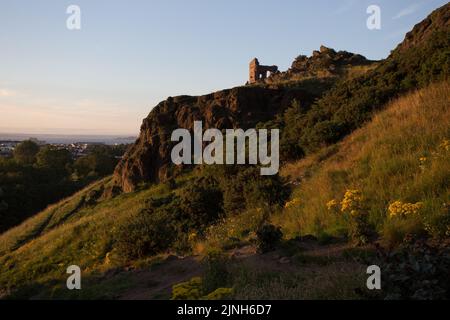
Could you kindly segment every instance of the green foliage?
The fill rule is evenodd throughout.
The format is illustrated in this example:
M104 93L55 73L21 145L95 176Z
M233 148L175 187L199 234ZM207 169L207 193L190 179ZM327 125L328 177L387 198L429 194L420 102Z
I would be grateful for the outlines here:
M72 163L72 157L69 151L65 149L59 149L52 146L45 146L36 154L36 165L42 168L51 169L55 174L63 176L67 175L70 170L70 166Z
M186 222L185 225L187 229L201 230L217 220L222 214L223 197L221 192L215 179L210 177L201 177L187 184L181 191L179 197L180 199L179 206L182 213L182 219Z
M0 184L3 190L3 204L0 208L0 232L4 231L21 222L33 214L43 209L48 205L72 194L98 178L112 173L118 161L117 157L125 151L126 146L94 146L89 148L89 154L78 159L74 162L69 151L64 149L60 149L50 145L46 145L40 148L35 142L29 140L21 143L15 149L14 158L10 159L0 158Z
M265 224L256 232L257 238L257 244L259 252L265 253L273 250L279 245L281 241L283 236L281 228L275 226L270 224Z
M211 292L221 287L226 286L229 282L230 278L230 274L227 265L228 260L226 256L221 252L216 250L211 250L206 256L203 261L205 268L203 282L203 292Z
M203 299L208 300L227 300L231 298L232 297L234 293L234 289L232 288L217 288L216 290L210 293L203 297Z
M223 193L223 203L226 214L231 214L241 212L246 209L250 209L277 206L282 206L290 194L290 190L285 184L284 180L277 175L273 176L261 176L259 167L229 167L216 170L213 174L217 177L217 181L220 181L220 187Z
M31 140L26 140L17 145L14 150L14 157L19 163L26 164L33 164L36 160L36 156L39 151L39 145L35 142Z
M401 299L424 300L446 300L450 298L450 279L448 276L450 273L450 251L448 247L428 244L422 240L415 242L409 242L392 252L388 253L380 251L380 267L383 272L383 291L386 299L395 300Z
M173 285L172 290L172 295L171 300L223 300L230 299L234 292L233 288L218 288L208 294L205 294L202 278L198 277L194 277L188 281Z
M202 279L199 277L195 277L188 281L173 285L172 291L172 295L171 300L197 300L201 298L202 294Z
M112 173L118 161L118 157L124 154L128 146L126 145L111 146L101 145L92 145L87 150L87 155L77 159L74 164L74 171L79 178L94 177L101 177Z
M172 244L176 236L175 232L176 230L174 226L168 221L166 216L158 212L143 210L137 216L132 218L128 222L121 226L117 239L117 248L122 256L128 259L135 259L156 254L167 250Z
M375 111L379 110L390 100L410 90L424 87L433 82L447 79L450 74L450 40L447 32L435 32L428 41L416 46L403 50L396 51L375 69L362 76L349 80L344 80L339 82L312 106L307 109L301 107L297 101L293 101L292 107L287 109L283 117L278 117L276 121L281 129L282 135L280 145L281 157L282 161L291 160L300 157L305 153L315 152L323 146L335 143L368 121Z

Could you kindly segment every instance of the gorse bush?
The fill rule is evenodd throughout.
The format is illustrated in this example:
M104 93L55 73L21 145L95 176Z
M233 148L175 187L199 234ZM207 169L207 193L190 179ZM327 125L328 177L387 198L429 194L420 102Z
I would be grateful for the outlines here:
M142 210L138 215L122 225L118 233L117 242L116 246L121 255L130 260L152 255L165 251L172 245L176 235L176 230L167 216L160 213L147 210Z
M215 198L217 203L223 206L223 214L227 216L241 212L247 209L253 209L265 207L282 206L288 198L290 194L290 190L285 181L277 175L273 176L261 176L259 167L255 166L233 166L210 166L206 167L201 170L199 180L192 181L194 185L203 185L205 189L208 189L215 193ZM220 199L219 191L222 197Z
M390 218L391 217L395 217L397 216L404 217L418 214L423 207L423 203L419 202L414 204L412 203L404 203L400 201L396 201L391 204L390 204L388 209Z
M215 179L210 177L200 177L202 178L195 179L182 189L179 196L179 207L181 214L181 218L184 222L185 228L200 231L220 218L223 213L223 196Z

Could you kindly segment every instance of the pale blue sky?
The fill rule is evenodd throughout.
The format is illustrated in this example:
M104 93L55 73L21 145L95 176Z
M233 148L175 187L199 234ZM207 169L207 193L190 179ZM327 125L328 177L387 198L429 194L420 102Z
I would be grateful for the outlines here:
M435 9L445 4L446 0L313 0L189 0L142 1L138 0L0 0L0 132L102 134L137 134L142 120L158 102L169 96L185 94L196 95L244 84L248 75L248 62L255 56L264 64L276 64L283 70L287 69L295 57L301 54L309 55L322 44L338 49L360 53L371 59L385 58L411 28ZM82 30L70 32L66 27L66 9L71 3L81 7ZM381 6L382 30L371 31L366 28L366 8L373 4Z

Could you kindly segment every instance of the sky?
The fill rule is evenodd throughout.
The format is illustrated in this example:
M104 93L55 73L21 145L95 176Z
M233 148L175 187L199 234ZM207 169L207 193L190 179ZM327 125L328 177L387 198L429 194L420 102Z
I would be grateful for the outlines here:
M283 71L289 68L294 58L301 54L309 55L321 45L362 54L370 59L383 59L403 40L406 33L435 9L447 3L443 0L233 0L40 0L0 0L0 133L102 134L137 135L143 118L161 101L170 96L203 94L244 84L248 77L248 63L256 56L262 64L277 65ZM369 15L366 11L369 5L378 5L381 10L381 30L369 30L366 25ZM77 5L81 11L81 30L68 30L66 22L70 15L66 11L70 5Z

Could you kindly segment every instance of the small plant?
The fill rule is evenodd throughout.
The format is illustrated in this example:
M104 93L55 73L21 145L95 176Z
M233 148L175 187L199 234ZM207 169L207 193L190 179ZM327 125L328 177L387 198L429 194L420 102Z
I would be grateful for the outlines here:
M263 253L273 251L281 241L283 234L280 228L275 226L271 224L265 224L256 232L258 245L258 250Z
M197 300L201 298L203 294L202 293L202 279L199 277L195 277L188 281L173 285L172 291L172 295L171 300Z
M440 239L450 238L450 204L446 202L443 206L441 211L438 211L435 215L426 218L424 223L425 225L425 229L433 238Z
M372 231L367 220L367 214L366 210L364 206L364 198L360 190L347 190L341 203L341 212L348 215L349 227L349 235L356 245L362 245L366 244L369 240Z
M234 292L233 288L226 288L224 287L218 288L208 294L205 294L205 290L203 280L201 277L194 277L188 281L177 284L172 287L172 295L171 300L223 300L230 299Z
M203 262L205 266L205 272L203 284L203 292L211 292L216 289L227 285L230 278L230 274L227 267L227 258L221 251L217 250L210 250L207 254Z

